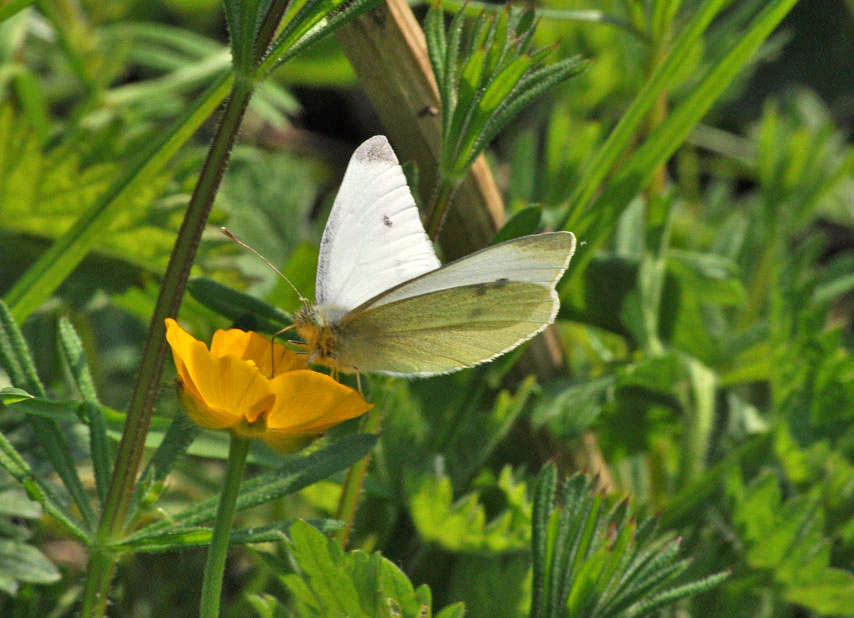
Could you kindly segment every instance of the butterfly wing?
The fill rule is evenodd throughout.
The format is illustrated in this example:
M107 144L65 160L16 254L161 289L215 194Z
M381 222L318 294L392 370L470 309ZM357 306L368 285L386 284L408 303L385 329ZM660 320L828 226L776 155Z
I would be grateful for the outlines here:
M573 234L560 232L519 238L488 248L402 284L344 316L340 321L335 364L362 372L376 372L400 375L426 376L450 372L488 361L512 349L541 331L554 320L559 306L555 285L565 270L575 246Z
M351 309L403 282L438 268L440 263L421 223L420 215L394 152L384 136L375 136L364 142L352 155L323 234L320 247L316 287L316 304L326 303L347 309Z
M552 232L519 237L481 250L449 263L437 270L401 284L369 302L372 308L404 299L448 288L496 281L500 279L537 284L552 289L565 271L574 252L576 243L574 235L569 232Z

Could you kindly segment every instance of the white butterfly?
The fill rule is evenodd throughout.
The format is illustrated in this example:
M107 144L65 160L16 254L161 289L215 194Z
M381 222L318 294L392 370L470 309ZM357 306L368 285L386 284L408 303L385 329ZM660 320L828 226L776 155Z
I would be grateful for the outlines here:
M424 230L418 211L396 157L385 136L376 136L363 143L352 156L321 239L316 286L316 305L302 307L295 315L295 327L304 340L312 360L345 372L375 372L395 375L426 376L447 373L489 361L527 341L554 321L560 303L554 286L562 276L575 249L575 237L570 232L553 232L521 237L482 250L442 266Z

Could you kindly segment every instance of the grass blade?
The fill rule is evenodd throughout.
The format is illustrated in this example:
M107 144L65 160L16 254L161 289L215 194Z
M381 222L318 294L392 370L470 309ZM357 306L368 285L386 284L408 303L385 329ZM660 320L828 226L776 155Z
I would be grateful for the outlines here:
M611 171L621 155L630 145L632 139L660 92L669 86L685 62L691 56L688 52L698 41L714 17L728 4L728 0L706 0L693 16L675 42L670 51L643 87L602 146L591 161L575 190L569 198L567 211L561 229L570 229L602 182Z
M564 282L562 289L578 288L578 278L594 255L593 249L603 241L614 227L618 218L634 196L646 186L657 168L664 163L685 140L697 124L742 68L748 63L762 43L798 0L774 0L766 5L737 44L719 62L714 65L688 96L622 166L620 171L599 196L591 207L577 217L572 217L569 224L579 237L588 242L588 250L578 255L571 274ZM571 207L568 216L580 212ZM609 146L610 137L603 150ZM598 169L591 172L597 176Z

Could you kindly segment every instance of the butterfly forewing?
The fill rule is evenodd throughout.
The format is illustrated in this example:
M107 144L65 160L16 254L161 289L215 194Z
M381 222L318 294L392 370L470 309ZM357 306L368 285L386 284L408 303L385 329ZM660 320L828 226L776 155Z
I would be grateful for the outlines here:
M375 136L362 144L352 156L325 228L320 247L316 289L316 302L333 304L346 309L351 309L401 283L439 267L440 263L420 221L420 216L397 159L385 136Z

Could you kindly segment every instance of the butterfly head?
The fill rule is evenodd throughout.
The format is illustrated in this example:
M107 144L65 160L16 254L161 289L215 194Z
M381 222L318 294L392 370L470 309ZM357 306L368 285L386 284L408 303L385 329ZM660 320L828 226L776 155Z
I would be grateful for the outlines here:
M340 330L336 321L346 312L344 310L324 304L312 305L305 303L294 313L294 324L297 331L304 341L309 352L311 361L341 369L335 361L336 353L340 340Z

